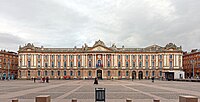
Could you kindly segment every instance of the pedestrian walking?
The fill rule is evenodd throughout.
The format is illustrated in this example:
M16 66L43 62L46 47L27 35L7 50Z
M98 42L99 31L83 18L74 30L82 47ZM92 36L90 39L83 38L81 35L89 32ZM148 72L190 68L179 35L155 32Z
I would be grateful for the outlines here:
M50 78L46 77L46 83L49 83L49 79Z
M34 84L36 82L36 78L34 76L33 81L34 79Z
M152 81L154 84L154 77L152 77Z
M94 84L98 84L98 78L96 78L95 77Z

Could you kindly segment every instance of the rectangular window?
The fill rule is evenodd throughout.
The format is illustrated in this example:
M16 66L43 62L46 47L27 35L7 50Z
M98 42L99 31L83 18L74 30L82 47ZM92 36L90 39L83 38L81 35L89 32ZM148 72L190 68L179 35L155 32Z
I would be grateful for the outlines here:
M70 71L70 76L73 76L73 71Z
M134 61L132 66L135 67L135 63Z
M81 57L82 56L78 55L78 59L81 59Z
M60 54L59 56L58 54L58 60L62 59L61 58Z
M67 55L64 55L64 59L65 61L67 57L65 56Z
M121 55L118 55L118 59L121 59Z
M146 59L148 59L148 55L146 55Z
M48 63L46 61L45 66L46 69L48 67Z
M31 65L31 62L29 60L28 62L28 66L30 69Z
M120 60L118 63L118 67L121 67Z
M153 60L152 65L153 69L154 68L155 64Z
M126 67L129 67L129 63L127 61L126 63Z
M89 71L88 76L91 76L91 71Z
M89 63L89 67L92 67L92 64L90 60Z
M45 70L45 76L49 75L48 74L47 70L46 72Z
M126 72L126 76L129 76L129 72L127 70Z
M73 62L71 60L70 65L70 67L73 67Z
M152 59L155 59L155 57L156 56L152 55Z
M54 62L52 62L52 69L54 66Z
M162 68L162 61L160 61L160 68Z
M169 56L171 60L173 56L170 54Z
M161 54L159 58L162 59L162 55Z
M38 68L40 68L40 61L38 61Z
M142 59L142 55L139 55L139 59Z
M38 55L38 59L40 59L40 55Z
M158 75L162 76L162 71L158 72L161 74Z
M135 55L132 55L132 59L135 59Z
M129 59L129 55L126 55L126 59L128 60Z
M51 75L54 76L54 71L51 71Z
M60 71L58 71L58 76L60 76Z
M60 62L58 62L58 68L60 68L61 64L60 66Z
M108 71L108 76L110 76L110 71Z
M78 63L78 68L80 68L81 67L80 60Z
M38 76L40 76L40 71L38 71Z
M68 75L67 74L65 70L64 72L64 76Z
M52 59L54 59L54 55L52 55Z
M170 68L172 68L172 61L170 61Z
M81 71L78 71L78 75L79 77L81 73L79 72Z
M64 64L64 68L66 68L67 64L65 60Z
M112 55L108 55L108 59L110 59L110 56Z
M107 67L110 67L110 61L107 62Z
M146 61L146 68L148 68L148 61Z
M142 62L139 62L139 66L141 69L142 65Z

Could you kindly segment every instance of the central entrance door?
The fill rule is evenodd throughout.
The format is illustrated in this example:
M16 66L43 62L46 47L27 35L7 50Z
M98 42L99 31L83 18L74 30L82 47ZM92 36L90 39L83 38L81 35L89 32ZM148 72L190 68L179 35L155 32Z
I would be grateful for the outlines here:
M98 79L102 79L102 70L97 70L97 77Z

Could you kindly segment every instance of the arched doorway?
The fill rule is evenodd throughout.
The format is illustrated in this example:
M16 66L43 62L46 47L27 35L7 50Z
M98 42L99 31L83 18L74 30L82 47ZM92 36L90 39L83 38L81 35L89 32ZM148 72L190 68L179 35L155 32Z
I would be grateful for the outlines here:
M136 71L132 71L132 79L136 79Z
M97 77L98 79L102 79L102 70L97 70Z
M139 80L142 79L143 79L143 72L141 71L139 71Z

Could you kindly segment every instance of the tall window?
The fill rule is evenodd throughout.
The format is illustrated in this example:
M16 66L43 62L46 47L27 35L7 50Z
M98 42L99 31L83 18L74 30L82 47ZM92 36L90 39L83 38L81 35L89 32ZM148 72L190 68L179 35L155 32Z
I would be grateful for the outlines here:
M139 66L141 69L142 65L142 62L139 62Z
M121 67L121 64L119 60L118 65L118 67Z
M146 55L146 59L148 59L148 55Z
M70 76L73 76L73 71L70 71Z
M107 67L110 67L110 61L107 62Z
M66 68L67 64L66 65L66 60L64 63L64 68Z
M118 59L121 59L121 55L118 55Z
M135 66L135 62L133 60L132 65L134 69Z
M73 55L70 55L70 60L74 59L73 58Z
M30 76L30 71L28 71L28 76Z
M88 76L91 76L92 72L90 70L88 73Z
M128 60L129 59L129 55L126 55L126 59Z
M60 76L60 71L58 71L58 76Z
M135 59L135 55L132 55L132 59Z
M160 68L162 68L162 62L161 60L159 66L160 64Z
M148 76L148 71L146 71L146 76Z
M64 72L64 76L68 75L67 74L66 69Z
M29 60L28 62L28 66L30 69L31 65L31 62Z
M64 55L64 60L66 60L66 55Z
M126 72L126 76L129 76L129 72L127 70Z
M40 61L38 61L38 68L40 68Z
M160 73L160 76L162 76L162 71L158 72Z
M78 59L81 59L81 57L82 56L78 55Z
M60 54L59 56L58 54L58 60L62 59L61 58Z
M78 61L78 68L82 67L81 66L80 61Z
M48 63L46 61L45 66L46 69L48 67Z
M108 71L108 76L110 76L110 71Z
M52 62L52 68L54 68L54 62Z
M71 60L70 65L70 67L73 67L73 62Z
M92 63L93 62L89 61L89 67L92 67Z
M146 68L148 68L148 61L146 61Z
M54 55L52 55L52 59L54 59Z
M121 71L118 71L118 76L121 76Z
M156 75L155 74L155 71L152 71L152 76Z
M153 60L152 65L153 69L155 66L155 62Z
M142 59L142 55L139 55L139 59Z
M54 71L51 71L51 75L54 76Z
M78 76L80 76L80 71L78 71Z
M162 59L162 55L160 55L159 58Z
M152 59L156 59L154 57L156 56L152 55Z
M169 56L171 60L173 56L170 54Z
M172 61L170 61L170 68L172 68Z
M38 69L38 76L40 76L40 71Z
M60 62L58 62L58 68L60 68Z
M127 60L126 63L126 67L129 67L129 64Z
M45 76L47 76L47 71L45 71Z
M38 59L40 59L40 55L38 55Z

